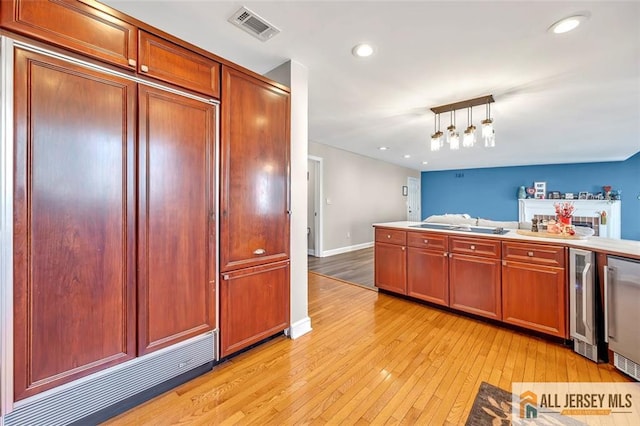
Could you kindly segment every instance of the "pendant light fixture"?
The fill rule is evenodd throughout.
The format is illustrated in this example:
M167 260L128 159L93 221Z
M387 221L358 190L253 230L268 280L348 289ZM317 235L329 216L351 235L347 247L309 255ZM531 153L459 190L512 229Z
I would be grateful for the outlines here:
M472 123L473 120L472 115L472 107L469 107L467 112L468 124L468 128L464 131L463 140L463 147L474 147L476 140L475 132L476 128Z
M482 127L482 136L485 147L495 147L495 133L493 127L493 121L490 117L490 104L494 102L492 94L480 97L461 101L453 103L430 108L434 115L434 122L435 132L431 137L431 151L438 151L443 146L442 135L440 131L440 125L439 118L442 113L451 112L451 123L447 128L445 133L446 141L449 145L450 150L460 150L460 135L456 129L455 122L457 110L467 109L468 126L463 134L462 146L466 148L471 148L475 146L476 142L476 127L473 123L473 107L484 105L486 106L486 119L481 121Z
M439 151L443 144L443 134L440 130L440 114L434 114L434 134L431 135L431 151Z
M491 103L487 102L486 107L486 119L481 121L482 127L482 137L484 141L484 147L495 147L495 131L493 125L493 121L490 117L490 104Z
M459 141L459 134L455 126L455 110L451 110L451 124L447 128L447 141L449 144L451 150L458 150L460 146Z

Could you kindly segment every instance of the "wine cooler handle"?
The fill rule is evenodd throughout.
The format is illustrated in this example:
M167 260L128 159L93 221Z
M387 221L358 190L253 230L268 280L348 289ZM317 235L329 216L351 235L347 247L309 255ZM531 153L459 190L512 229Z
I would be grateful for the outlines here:
M582 315L583 323L585 327L590 328L587 320L587 313L588 309L587 300L587 293L589 286L587 282L587 274L590 268L591 264L587 263L584 268L582 275Z
M609 332L608 327L608 309L609 311L608 302L608 282L609 278L608 273L608 266L605 265L604 268L604 340L608 343Z

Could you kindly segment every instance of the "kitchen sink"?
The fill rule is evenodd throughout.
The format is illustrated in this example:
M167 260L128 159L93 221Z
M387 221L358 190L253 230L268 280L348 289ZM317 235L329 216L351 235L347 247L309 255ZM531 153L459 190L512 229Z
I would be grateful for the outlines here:
M495 228L481 227L465 225L437 224L438 223L425 223L417 225L409 225L412 227L427 229L447 230L468 232L488 234L503 235L508 233L510 231L508 229L504 229L500 227Z

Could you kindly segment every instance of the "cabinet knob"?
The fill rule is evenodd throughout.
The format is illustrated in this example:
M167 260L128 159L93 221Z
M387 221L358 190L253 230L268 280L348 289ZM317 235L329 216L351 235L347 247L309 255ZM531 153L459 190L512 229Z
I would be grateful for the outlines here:
M387 238L390 239L391 237L391 235L387 235Z
M447 257L448 255L447 251L446 253L445 251L443 254L444 257Z
M144 65L140 65L142 66L140 67L141 71L146 73L146 72L150 71L149 70L148 66Z
M507 266L507 261L505 260L503 260L502 263L503 266Z
M477 249L476 248L475 245L470 245L470 249L473 250Z
M135 67L137 62L136 61L136 60L131 58L127 60L129 61L128 62L129 66Z
M262 255L266 253L266 251L264 249L260 248L255 250L254 250L253 254L256 255Z
M426 239L422 241L425 243L423 244L428 244L428 240Z
M530 251L526 254L530 257L533 257L534 256L534 252Z
M405 249L404 245L402 248L401 246L401 250L404 251Z

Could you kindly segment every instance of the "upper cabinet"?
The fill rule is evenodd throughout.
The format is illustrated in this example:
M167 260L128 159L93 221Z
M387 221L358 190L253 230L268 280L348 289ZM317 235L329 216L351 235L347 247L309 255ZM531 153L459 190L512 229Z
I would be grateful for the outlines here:
M259 79L224 66L222 76L222 94L224 101L222 105L221 157L220 242L220 270L225 271L289 259L289 117L290 102L288 93Z
M218 98L220 94L220 64L210 59L186 49L178 45L144 31L139 31L139 57L138 70L142 74L198 92Z
M179 44L179 40L170 41L149 32L147 27L140 23L140 27L121 19L122 15L96 2L88 2L72 0L19 0L1 1L0 25L4 28L115 65L134 71L146 76L215 98L220 98L220 63Z
M2 27L19 33L91 56L109 63L131 69L136 69L137 47L137 30L135 26L105 12L81 2L70 0L53 0L45 1L21 0L7 1L3 0L0 17Z

